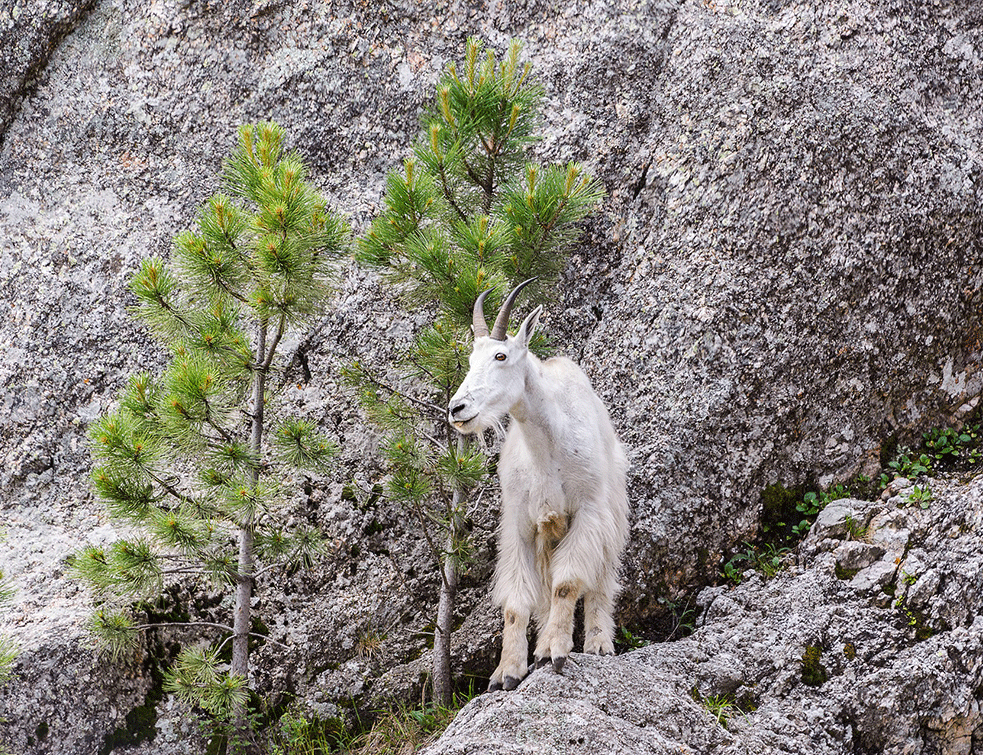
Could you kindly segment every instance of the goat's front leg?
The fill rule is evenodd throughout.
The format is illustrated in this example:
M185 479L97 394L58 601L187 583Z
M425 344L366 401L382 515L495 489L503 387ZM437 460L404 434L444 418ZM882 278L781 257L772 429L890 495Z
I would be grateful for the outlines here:
M573 635L575 608L582 591L580 580L570 579L555 583L552 591L549 615L545 625L540 631L535 652L536 667L544 666L551 661L557 674L561 671L569 654L573 647Z
M511 606L505 606L504 613L503 643L500 663L491 676L489 682L489 691L504 689L511 692L528 673L528 647L527 630L530 613Z

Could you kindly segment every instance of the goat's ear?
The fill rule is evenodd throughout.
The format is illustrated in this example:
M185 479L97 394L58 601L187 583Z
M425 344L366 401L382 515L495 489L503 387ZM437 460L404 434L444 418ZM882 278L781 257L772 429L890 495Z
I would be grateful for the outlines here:
M540 305L524 319L516 335L516 339L527 349L538 324L539 318L544 308Z

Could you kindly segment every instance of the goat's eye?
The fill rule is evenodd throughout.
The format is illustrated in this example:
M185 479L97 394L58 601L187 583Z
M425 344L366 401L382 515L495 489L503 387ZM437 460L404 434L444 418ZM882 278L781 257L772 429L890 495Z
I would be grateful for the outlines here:
M507 357L506 354L502 352L498 352L497 354L496 352L495 359L498 361L505 361Z

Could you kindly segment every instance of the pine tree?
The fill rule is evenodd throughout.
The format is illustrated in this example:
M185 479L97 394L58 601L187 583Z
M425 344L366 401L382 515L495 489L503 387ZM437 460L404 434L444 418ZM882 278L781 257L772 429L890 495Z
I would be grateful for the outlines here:
M469 558L469 493L489 474L486 454L457 434L447 422L447 404L466 374L473 304L480 293L492 287L487 307L497 306L512 287L527 278L537 278L522 294L533 299L553 293L567 253L580 234L579 223L604 196L600 185L577 164L543 167L526 160L527 149L536 140L543 90L531 75L529 64L519 64L520 45L514 41L501 61L477 39L469 39L462 65L449 64L438 84L435 99L422 120L422 132L411 159L387 177L384 208L357 246L357 259L380 270L385 280L399 289L408 308L432 312L433 324L421 331L400 365L401 381L394 386L356 362L347 375L358 388L366 411L385 431L383 446L388 470L388 496L411 510L422 527L442 577L435 632L433 680L435 699L446 706L451 701L450 648L453 608L459 577Z
M91 623L96 636L116 657L130 648L149 625L136 624L130 603L159 597L169 583L194 576L235 593L232 625L211 624L225 639L208 648L186 648L179 656L166 683L169 690L223 719L242 721L247 696L252 592L257 576L273 568L310 565L321 545L317 530L309 526L282 527L283 481L292 470L324 471L335 449L309 421L279 415L266 386L277 365L277 350L288 330L309 323L325 306L335 262L348 248L349 228L307 181L307 169L298 154L284 151L284 130L274 123L241 126L236 145L224 167L224 193L215 194L199 211L195 228L175 236L171 264L158 257L144 259L129 286L139 303L135 311L171 356L165 371L157 377L145 372L132 376L116 407L93 424L89 434L94 458L93 487L114 522L134 534L107 547L89 547L75 557L75 572L97 590L101 604ZM219 660L227 641L231 641L231 665L226 673Z

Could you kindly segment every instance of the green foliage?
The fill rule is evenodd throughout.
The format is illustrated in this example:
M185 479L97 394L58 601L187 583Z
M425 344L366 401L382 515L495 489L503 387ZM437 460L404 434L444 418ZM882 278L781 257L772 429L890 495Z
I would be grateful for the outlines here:
M900 447L887 465L894 475L913 479L923 475L930 475L950 469L975 469L983 456L981 445L981 425L976 420L965 424L961 429L951 428L934 428L922 434L922 446L918 451ZM891 480L886 478L885 485Z
M917 581L917 575L902 571L901 585L906 591L897 597L893 606L898 610L899 616L906 626L913 630L916 641L922 641L934 635L937 630L927 619L923 613L914 609L908 604L907 595L907 589Z
M414 707L399 702L379 712L371 729L356 739L346 751L360 755L399 755L416 752L437 739L451 723L461 708L478 694L470 684L466 692L454 692L450 704L429 703Z
M18 645L14 640L0 633L0 687L9 680L12 668L18 654ZM2 571L0 571L0 610L5 610L5 606L11 602L15 591L6 581Z
M730 717L735 709L734 702L732 698L726 695L714 695L705 697L699 700L708 713L715 719L718 724L725 728Z
M803 500L796 504L796 510L802 517L798 523L792 526L792 532L799 537L805 537L819 513L832 501L849 497L850 491L843 485L839 484L827 490L818 492L810 491L803 496Z
M358 246L357 258L366 264L381 269L388 280L398 284L410 307L437 305L437 332L429 334L444 344L419 344L423 352L462 353L460 336L468 330L474 300L483 290L497 285L497 298L526 278L540 276L525 296L534 297L550 290L564 264L564 252L578 239L580 222L604 195L601 186L577 164L544 167L525 162L525 149L534 141L542 90L519 60L520 44L513 42L501 62L476 39L469 39L461 76L457 65L450 64L438 84L436 99L424 118L421 138L402 171L389 174L384 208ZM462 376L459 364L452 375L434 376L439 383L454 389ZM501 303L492 296L488 307Z
M817 516L831 501L847 497L870 499L880 494L895 477L915 478L954 469L975 469L983 455L979 420L975 417L961 428L935 428L924 433L922 447L916 450L898 446L896 441L885 441L882 456L883 471L874 480L864 475L858 475L845 484L837 484L825 490L810 490L804 486L790 489L776 483L768 486L762 493L762 513L759 543L771 543L781 548L793 546L808 533ZM927 483L914 487L903 503L928 508L934 497ZM724 576L733 581L740 581L739 562L748 560L746 556L738 556L738 564L724 564ZM858 541L866 536L866 526L848 519L849 537Z
M258 569L308 567L322 549L316 529L304 525L283 528L283 480L296 471L325 472L336 447L309 421L286 416L266 391L266 381L278 368L277 349L288 330L318 316L330 295L334 266L347 250L348 228L307 181L307 171L298 154L286 151L284 129L266 122L239 128L237 143L224 167L223 188L200 208L194 227L175 236L170 262L155 256L142 261L129 286L138 303L134 310L170 357L161 375L142 372L131 376L115 408L91 425L89 435L95 465L91 486L111 517L135 534L126 540L85 549L74 556L73 572L94 589L100 607L90 623L98 643L117 659L134 647L140 632L155 623L137 624L130 603L155 597L176 580L196 578L222 589L253 582ZM248 630L212 625L233 637L233 671L219 670L214 649L196 649L182 653L168 679L169 690L217 717L245 704ZM249 617L248 596L236 595Z
M268 748L269 755L326 755L337 752L353 752L357 736L347 730L342 721L333 718L321 721L318 717L308 717L298 710L288 710L271 730L268 734L269 741Z
M932 473L934 458L925 453L910 456L908 452L901 452L898 457L890 462L888 466L895 472L896 476L906 477L910 478Z
M137 635L135 622L126 610L119 609L115 610L108 607L96 610L89 620L89 627L90 631L99 643L100 648L110 656L113 661L118 661L127 655L134 647Z
M980 447L980 425L976 423L968 423L959 430L952 428L935 428L923 434L924 446L937 461L944 463L953 464L961 460L971 465L979 464L983 451Z
M832 501L852 496L863 495L871 487L871 480L863 475L859 475L847 484L837 484L825 490L811 490L804 486L790 489L776 483L767 487L762 494L762 518L761 531L758 541L761 547L772 546L780 550L788 550L806 536L819 513Z
M928 485L924 485L920 486L916 485L909 494L906 500L907 503L918 505L921 509L926 509L930 506L933 496L931 489Z
M224 664L219 657L218 649L191 647L182 650L175 663L165 675L164 689L190 705L198 705L217 719L231 719L237 711L243 708L248 697L247 680L243 677L231 674L221 668Z
M858 541L866 539L869 526L857 520L848 514L844 519L844 523L848 531L848 539Z
M778 547L771 543L756 545L744 541L743 545L745 550L736 554L726 561L723 568L723 576L734 584L738 584L742 581L744 572L750 569L757 571L767 578L773 577L784 568L784 557L791 549L787 547Z
M620 626L615 637L615 643L620 647L624 649L635 649L643 647L649 644L648 641L632 632L626 626Z

